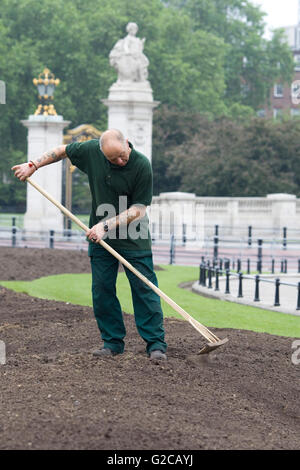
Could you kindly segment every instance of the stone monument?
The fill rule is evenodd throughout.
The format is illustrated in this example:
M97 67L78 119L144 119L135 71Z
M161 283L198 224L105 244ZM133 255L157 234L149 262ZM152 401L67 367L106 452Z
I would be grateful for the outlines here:
M108 108L108 128L116 128L122 131L125 136L131 141L135 148L147 156L151 162L152 150L152 125L153 109L160 103L153 100L153 94L151 86L148 80L148 71L149 61L144 52L145 38L141 39L137 37L138 27L136 23L128 23L126 28L127 36L117 42L111 51L109 57L110 65L116 69L118 73L118 80L110 87L108 99L102 101Z
M63 142L63 129L69 125L70 121L64 121L62 116L57 115L54 107L51 103L55 88L59 83L58 79L54 80L54 76L49 69L45 69L38 79L34 79L34 84L38 87L40 103L34 115L30 115L28 119L20 122L28 129L28 161L35 160L44 153L62 144ZM24 227L28 232L37 230L44 231L54 230L59 231L63 231L63 217L56 207L36 190L31 185L27 184L27 206L24 218ZM62 161L42 168L33 174L32 178L58 201L61 202L62 196Z

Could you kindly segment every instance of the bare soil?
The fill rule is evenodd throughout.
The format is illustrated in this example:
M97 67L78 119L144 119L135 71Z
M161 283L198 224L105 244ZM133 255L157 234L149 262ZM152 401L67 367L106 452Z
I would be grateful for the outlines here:
M165 319L166 337L169 346L167 363L151 362L145 353L145 345L137 333L133 316L124 313L127 332L125 354L104 360L93 358L91 351L102 344L91 308L38 299L0 287L0 340L5 342L7 350L7 363L0 366L0 449L103 449L107 450L244 449L299 449L300 421L299 401L300 389L300 367L292 364L291 359L293 339L230 329L210 329L220 337L229 337L229 344L202 359L197 353L205 341L187 322L174 319ZM29 280L50 274L91 272L87 253L59 250L8 248L0 247L0 279Z

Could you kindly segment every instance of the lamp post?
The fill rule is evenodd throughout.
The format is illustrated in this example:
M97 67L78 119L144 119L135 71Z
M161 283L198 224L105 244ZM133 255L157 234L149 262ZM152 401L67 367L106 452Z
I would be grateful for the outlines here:
M55 88L59 85L60 81L59 79L55 78L54 74L47 68L44 68L43 72L39 74L38 78L34 78L33 81L34 85L37 86L39 97L40 103L34 114L35 115L42 115L46 116L51 115L57 115L56 111L53 104L51 102L53 99Z

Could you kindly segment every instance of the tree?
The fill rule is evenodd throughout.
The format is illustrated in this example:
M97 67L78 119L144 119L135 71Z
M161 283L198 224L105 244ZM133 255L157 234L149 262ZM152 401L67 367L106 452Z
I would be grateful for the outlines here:
M154 127L154 170L160 178L156 184L156 190L177 189L180 177L174 175L168 180L161 178L162 170L167 170L170 162L169 151L180 144L179 136L186 140L189 129L194 129L194 136L198 131L190 120L205 124L196 117L199 113L212 119L223 115L245 120L259 107L266 97L271 83L280 75L284 80L289 78L292 61L287 45L283 43L281 33L277 33L270 43L263 38L263 14L247 0L146 0L54 0L40 3L36 0L1 0L0 39L0 79L6 81L7 93L7 105L0 105L0 131L1 147L0 170L0 206L11 204L17 205L24 210L26 185L22 185L12 176L11 166L26 159L26 130L19 121L33 113L37 105L37 93L31 81L47 66L61 81L55 92L55 106L58 113L71 122L72 127L88 122L101 130L107 126L107 110L100 100L107 97L108 89L116 79L116 73L109 64L108 55L113 46L125 31L126 24L130 21L136 21L140 27L139 35L146 38L145 53L150 59L149 75L155 98L172 109L173 128L169 127L167 140L161 139L160 129ZM84 207L89 207L89 198L86 191L80 192L82 179L75 177L74 198ZM166 129L166 116L163 105L156 113L155 123L161 122Z
M300 126L300 121L296 119L281 123L263 120L256 118L244 123L234 121L224 117L201 127L198 133L190 136L184 144L171 150L172 160L167 171L167 175L172 178L179 178L180 182L178 189L182 191L192 192L202 196L225 196L229 197L252 196L265 196L269 193L291 192L300 196L299 179L299 170L300 152L298 143Z
M9 170L12 165L26 159L26 130L19 121L35 111L37 104L37 93L31 81L47 66L61 81L55 92L55 105L57 112L72 122L71 127L84 123L90 123L101 129L105 129L107 122L107 109L101 102L101 98L106 98L110 86L116 79L116 73L109 64L108 55L114 44L125 31L126 24L133 20L138 23L141 35L147 38L145 52L150 59L150 78L155 98L163 102L175 105L181 109L192 109L219 115L226 111L223 101L224 86L223 58L226 51L222 40L204 31L194 31L190 17L174 9L166 8L160 0L87 0L83 2L76 0L54 0L40 3L35 0L1 0L0 38L1 42L0 77L7 85L7 104L0 109L1 114L0 135L1 141L0 178L0 205L10 204L25 203L25 185L20 185ZM11 191L6 190L9 183Z
M212 122L208 118L203 116L198 113L192 113L185 111L180 111L176 108L165 105L155 111L153 125L153 153L152 160L154 187L153 186L154 194L157 195L161 192L176 191L181 185L183 175L180 168L185 165L186 148L190 148L191 144L191 139L196 135L199 139L199 135L204 136L209 135ZM171 171L169 169L174 167L174 161L175 155L178 156L179 164L177 170ZM181 153L177 152L179 148Z
M225 102L228 107L236 103L248 106L255 110L259 109L269 97L269 90L278 79L284 82L291 82L294 67L292 54L281 30L275 31L272 40L266 40L263 35L265 27L264 18L265 14L249 0L168 0L167 4L188 13L192 20L194 29L208 32L222 39L227 47L224 61L226 90L225 95Z

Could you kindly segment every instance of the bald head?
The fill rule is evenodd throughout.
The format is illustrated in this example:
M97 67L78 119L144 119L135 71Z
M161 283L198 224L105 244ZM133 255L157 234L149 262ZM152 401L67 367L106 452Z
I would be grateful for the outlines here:
M131 149L129 146L128 142L120 131L116 129L109 129L102 134L99 140L100 148L106 158L113 164L120 166L125 166L128 162Z
M101 148L102 152L104 147L111 144L118 143L125 145L125 139L122 133L117 129L110 129L102 133L102 134L100 138L100 150Z

